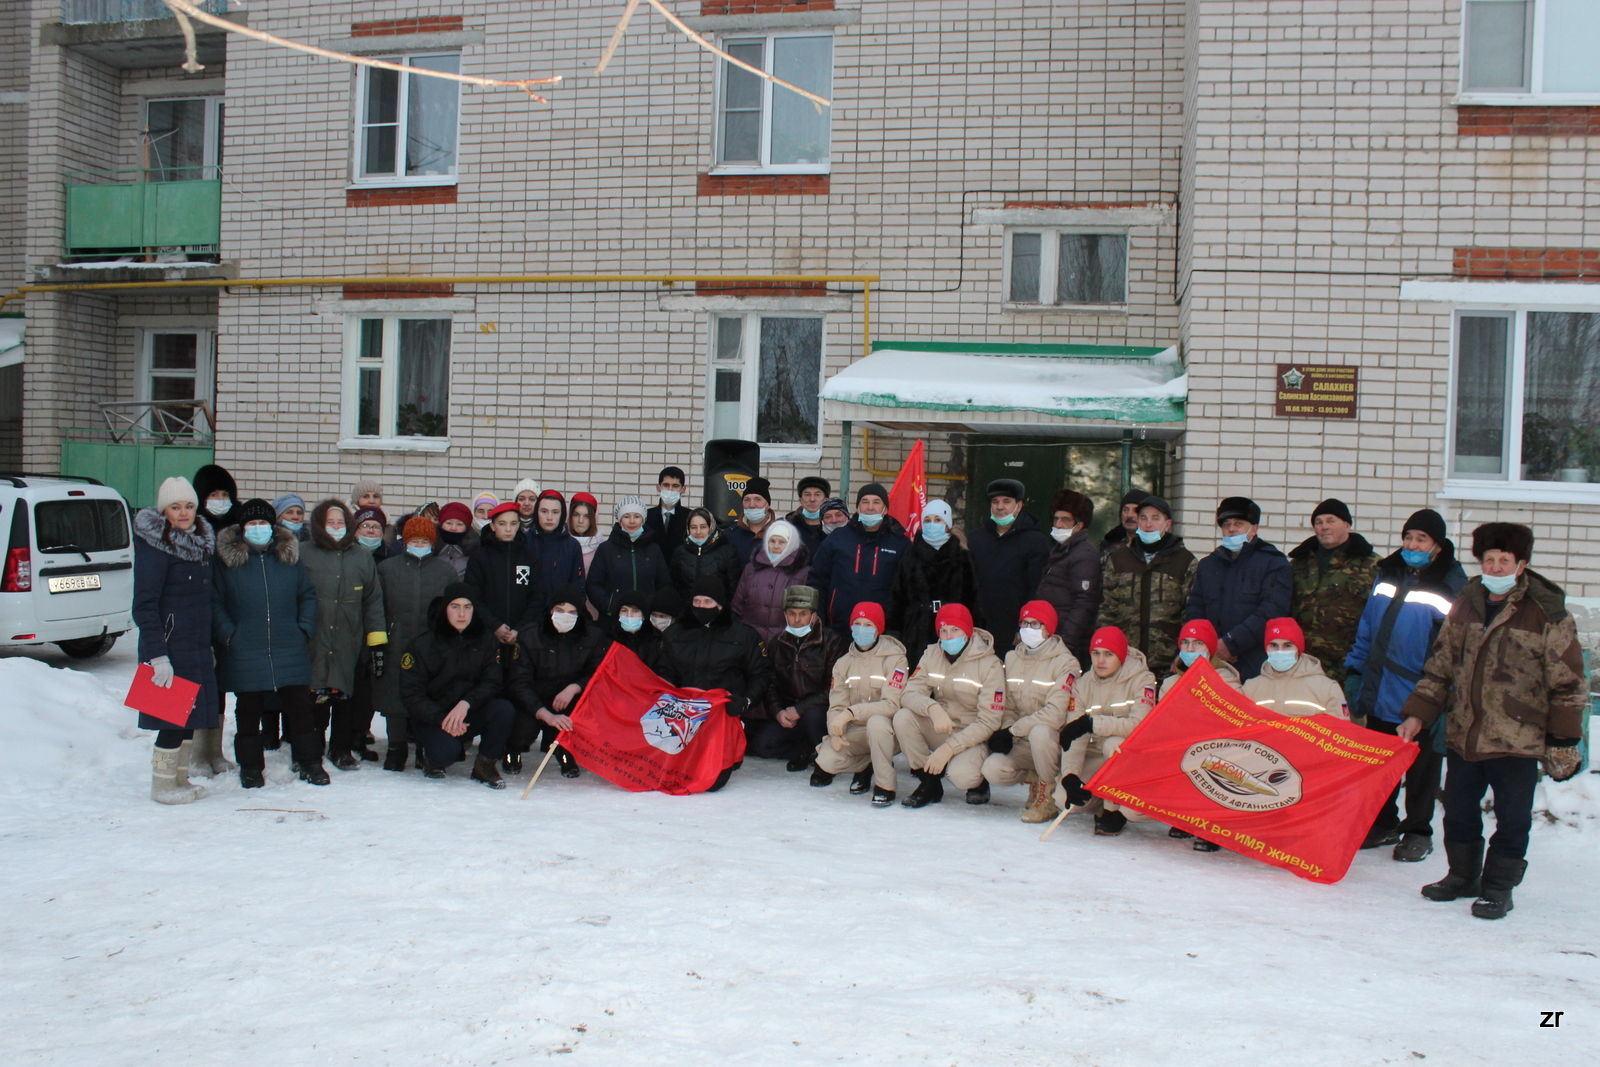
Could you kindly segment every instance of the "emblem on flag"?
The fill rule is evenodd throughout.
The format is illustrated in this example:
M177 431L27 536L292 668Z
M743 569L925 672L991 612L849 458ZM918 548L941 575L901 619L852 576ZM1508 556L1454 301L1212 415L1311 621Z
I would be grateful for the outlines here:
M1280 809L1297 803L1302 797L1302 776L1280 752L1264 744L1230 739L1214 739L1192 745L1180 760L1180 768L1201 793L1218 804L1236 811L1259 811Z
M707 700L691 700L668 693L662 693L639 720L645 740L652 746L669 754L676 754L684 751L711 713L711 703Z

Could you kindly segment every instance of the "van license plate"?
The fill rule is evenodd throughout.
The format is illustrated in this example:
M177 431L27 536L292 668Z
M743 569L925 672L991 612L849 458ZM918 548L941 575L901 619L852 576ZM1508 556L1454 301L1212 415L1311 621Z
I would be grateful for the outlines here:
M51 594L89 590L97 590L101 588L101 577L97 574L56 577L48 577L47 584L48 590Z

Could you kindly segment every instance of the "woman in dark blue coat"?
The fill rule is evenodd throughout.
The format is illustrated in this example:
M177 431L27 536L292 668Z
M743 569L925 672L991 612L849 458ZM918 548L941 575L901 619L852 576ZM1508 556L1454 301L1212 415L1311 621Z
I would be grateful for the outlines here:
M240 506L240 524L224 528L218 536L213 581L212 626L222 688L237 695L235 749L243 788L264 786L264 757L260 729L264 700L270 692L278 694L299 778L316 785L328 785L329 777L323 765L323 738L313 721L309 643L315 632L317 602L314 581L299 559L299 543L292 533L276 526L270 503L256 499Z
M536 550L540 577L538 595L540 604L548 604L557 590L573 585L582 585L584 576L583 553L579 542L567 530L567 504L561 493L553 489L544 489L537 499L534 526L525 534Z
M196 772L218 774L232 768L222 757L220 703L211 650L211 560L216 538L210 525L197 519L197 491L182 477L172 477L159 488L156 507L143 509L134 516L134 585L132 617L139 630L138 659L152 666L156 684L169 688L175 676L201 685L186 729L176 729L168 722L140 714L139 727L157 731L153 758L152 800L168 804L193 802L205 792L187 781L192 758ZM205 740L195 755L197 730Z

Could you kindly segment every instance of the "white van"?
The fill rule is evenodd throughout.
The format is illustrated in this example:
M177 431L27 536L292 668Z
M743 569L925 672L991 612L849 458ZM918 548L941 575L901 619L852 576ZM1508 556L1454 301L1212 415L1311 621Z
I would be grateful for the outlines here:
M69 656L88 659L110 649L119 635L132 629L133 552L129 506L118 492L91 479L0 473L0 543L5 549L0 571L0 646L57 645Z

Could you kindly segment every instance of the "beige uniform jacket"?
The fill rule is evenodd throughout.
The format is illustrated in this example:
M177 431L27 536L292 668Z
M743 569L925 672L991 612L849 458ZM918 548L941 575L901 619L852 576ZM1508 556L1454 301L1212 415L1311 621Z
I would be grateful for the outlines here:
M928 646L912 676L901 699L902 707L922 717L928 717L928 709L937 703L951 720L955 728L944 742L956 754L985 741L1001 726L1006 704L1005 666L994 652L992 636L985 630L977 628L961 653L952 663L937 643Z
M882 634L871 649L863 651L851 641L847 652L833 665L827 718L831 725L839 715L847 715L852 723L863 723L875 716L891 716L898 710L910 673L905 645L892 636Z
M1013 734L1025 738L1034 727L1043 725L1058 730L1065 724L1077 679L1081 671L1079 662L1058 635L1053 635L1031 652L1020 646L1008 653L1005 660L1007 701L1005 718Z
M1242 690L1242 684L1238 671L1233 665L1221 660L1210 660L1211 665L1225 682L1237 690ZM1158 695L1158 700L1165 697L1182 676L1182 672L1169 675L1162 681Z
M1325 714L1348 720L1349 714L1343 689L1323 672L1320 661L1315 656L1301 655L1287 672L1279 672L1269 664L1264 664L1260 674L1245 683L1242 690L1245 696L1259 705L1280 714L1298 717Z
M1075 718L1079 713L1092 716L1092 733L1076 740L1063 754L1062 774L1075 774L1084 777L1091 761L1096 768L1138 724L1156 703L1155 675L1148 669L1143 653L1131 647L1126 660L1111 678L1101 679L1089 670L1078 679L1075 689Z

